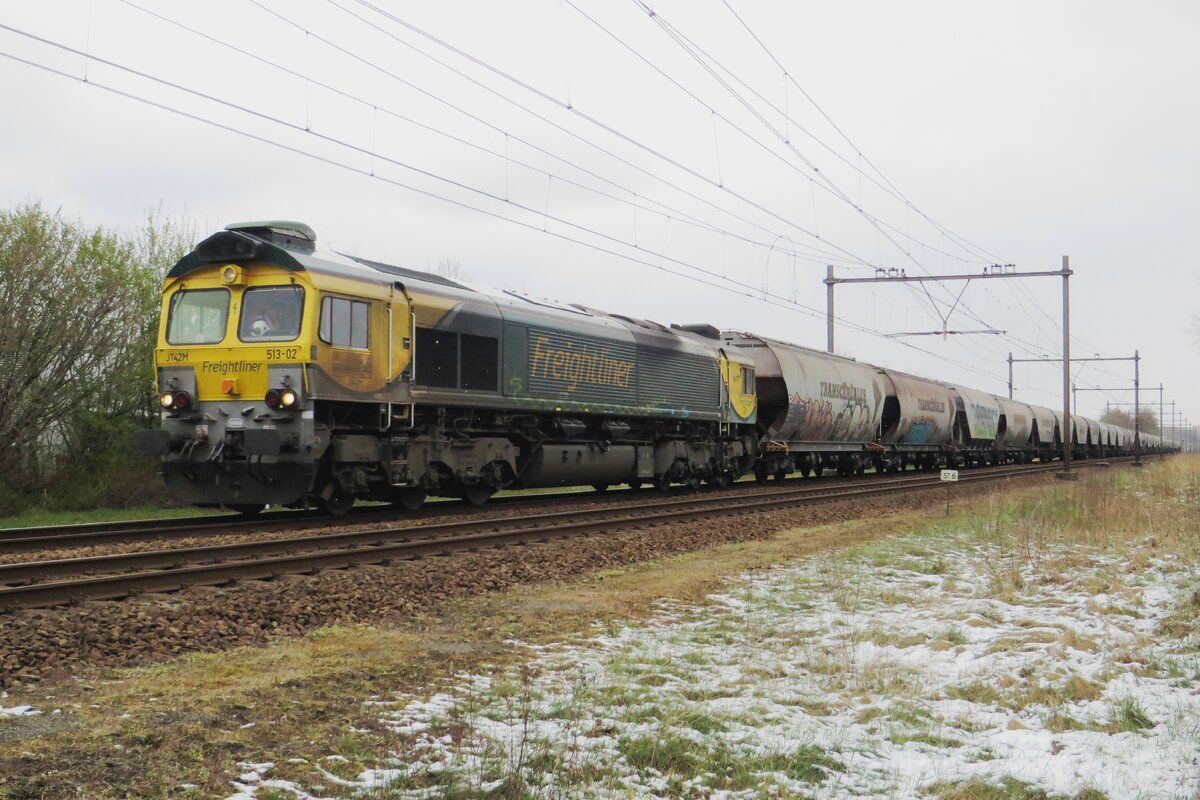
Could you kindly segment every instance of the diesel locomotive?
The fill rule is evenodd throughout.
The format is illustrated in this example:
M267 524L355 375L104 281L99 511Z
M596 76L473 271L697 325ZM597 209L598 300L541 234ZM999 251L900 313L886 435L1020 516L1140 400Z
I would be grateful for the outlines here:
M359 497L418 508L429 495L455 496L480 505L499 489L579 485L724 485L752 471L759 480L833 470L841 474L1059 458L1068 446L1081 459L1131 452L1135 433L1073 415L1068 436L1061 413L749 334L701 325L665 326L580 305L473 287L461 281L317 249L315 232L302 222L266 221L230 225L199 244L166 274L155 361L162 427L138 433L139 450L159 457L166 486L180 501L253 513L268 505L307 506L343 514ZM1162 449L1162 441L1142 433L1139 445L1147 452Z
M751 469L757 452L753 362L713 336L517 294L484 291L438 276L316 250L314 231L299 222L233 224L203 241L169 271L165 281L156 362L162 428L140 433L140 449L160 456L169 491L186 502L253 512L265 506L314 504L339 514L360 497L418 507L429 494L460 496L477 505L501 488L582 485L727 483Z

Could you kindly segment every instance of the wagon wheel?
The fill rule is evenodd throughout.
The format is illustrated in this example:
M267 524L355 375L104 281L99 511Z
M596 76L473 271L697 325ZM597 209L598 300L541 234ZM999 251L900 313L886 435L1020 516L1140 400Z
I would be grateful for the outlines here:
M464 486L462 494L463 498L469 505L476 506L481 506L493 495L495 491L493 487L488 486L476 483Z
M761 463L756 464L754 470L756 482L764 486L769 480L770 474L766 465L760 462Z
M598 493L604 493L609 489L609 484L597 483L596 484L592 484L592 488Z
M240 514L248 516L253 516L259 514L265 509L266 505L259 503L232 503L224 505L225 507Z
M320 509L333 516L341 516L346 514L352 507L356 501L356 497L352 492L348 492L339 485L327 499L318 499L317 504Z
M733 477L730 473L724 472L711 477L709 481L710 485L716 488L725 488L731 485L733 481Z
M635 491L640 490L643 484L641 480L635 479L627 482L628 487Z
M423 488L414 487L401 489L397 491L394 497L394 503L409 511L416 511L422 506L427 497L427 493Z

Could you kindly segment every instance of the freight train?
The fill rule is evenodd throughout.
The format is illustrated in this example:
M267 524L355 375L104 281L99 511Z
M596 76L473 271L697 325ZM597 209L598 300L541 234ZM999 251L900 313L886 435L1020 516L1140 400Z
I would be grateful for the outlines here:
M1058 412L750 334L701 325L672 326L510 292L483 290L437 275L317 250L314 230L300 222L266 221L231 225L198 244L166 274L155 361L161 428L138 432L138 449L160 458L163 477L172 494L186 503L254 513L268 505L315 506L340 515L361 498L418 508L429 495L455 496L480 505L499 489L576 485L721 486L751 472L760 480L833 470L840 474L1060 458L1066 446L1079 458L1121 454L1133 449L1133 432L1074 416L1068 437ZM1161 450L1162 441L1142 433L1142 450Z

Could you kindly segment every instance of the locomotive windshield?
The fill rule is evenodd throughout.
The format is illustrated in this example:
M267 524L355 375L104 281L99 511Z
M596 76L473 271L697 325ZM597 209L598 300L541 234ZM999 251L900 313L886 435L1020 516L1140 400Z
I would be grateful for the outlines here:
M220 342L225 335L230 297L227 289L182 290L175 293L171 300L166 339L171 345L196 344L212 344Z
M304 296L304 289L298 286L287 285L251 288L244 292L238 333L240 341L249 342L294 340L300 333Z

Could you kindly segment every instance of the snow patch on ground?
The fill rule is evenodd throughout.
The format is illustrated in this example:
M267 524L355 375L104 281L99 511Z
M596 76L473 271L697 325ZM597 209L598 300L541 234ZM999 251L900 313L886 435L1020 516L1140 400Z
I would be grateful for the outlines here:
M44 712L28 705L17 705L19 706L7 707L7 708L0 706L0 717L20 717L41 715Z
M1194 798L1200 790L1200 647L1193 632L1187 640L1172 639L1162 627L1190 594L1195 578L1188 566L1170 558L1120 555L1079 545L1020 548L971 534L896 538L730 581L701 608L665 602L656 618L576 643L534 647L522 667L495 675L461 675L441 693L425 697L373 697L363 703L396 738L394 757L349 779L318 766L314 778L343 794L387 790L387 797L433 797L463 788L483 795L518 783L529 796L919 798L941 783L1014 779L1066 798L1091 787L1113 800ZM245 764L234 798L250 798L267 785L310 798L297 784L264 779L270 764Z

